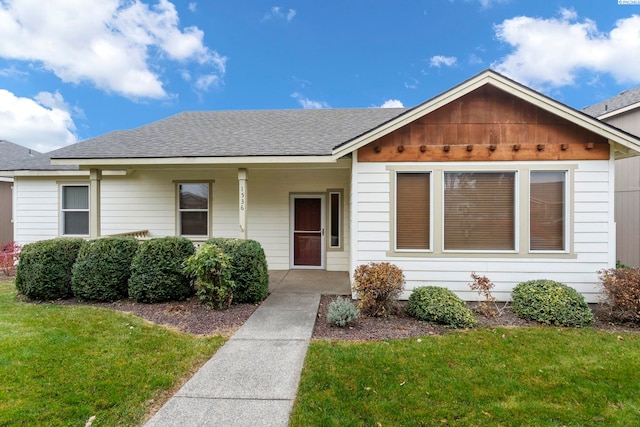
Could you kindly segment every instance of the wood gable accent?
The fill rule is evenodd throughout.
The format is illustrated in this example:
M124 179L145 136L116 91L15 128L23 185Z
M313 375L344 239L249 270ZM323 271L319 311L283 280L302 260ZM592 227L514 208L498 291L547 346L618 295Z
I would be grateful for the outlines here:
M462 161L606 160L611 156L607 139L555 115L491 85L487 84L359 149L357 158L362 162L406 162L423 161L427 162Z

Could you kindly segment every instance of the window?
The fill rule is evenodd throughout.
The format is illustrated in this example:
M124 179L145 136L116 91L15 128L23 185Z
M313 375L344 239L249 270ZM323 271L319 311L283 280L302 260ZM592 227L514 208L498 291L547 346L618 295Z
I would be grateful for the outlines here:
M478 173L450 172L444 172L444 250L515 250L515 172L482 172Z
M395 220L396 230L396 249L401 250L430 250L431 203L430 188L430 173L406 173L402 172L396 174L396 216Z
M89 235L89 185L61 185L61 235Z
M332 190L329 194L329 202L330 240L329 244L330 248L341 248L341 217L342 219L341 211L342 207L341 198L341 192L334 192Z
M530 250L535 251L565 251L565 193L566 171L532 171L530 175Z
M179 234L185 236L209 236L209 183L182 183L178 184L179 200L178 206L179 224Z

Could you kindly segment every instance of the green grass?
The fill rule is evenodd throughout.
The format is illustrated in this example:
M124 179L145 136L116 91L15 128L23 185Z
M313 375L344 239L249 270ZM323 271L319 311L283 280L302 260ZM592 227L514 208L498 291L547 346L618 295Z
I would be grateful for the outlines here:
M311 343L291 419L290 426L484 426L637 426L640 419L640 334L603 332L592 329L539 328L487 329L414 339L366 343L315 341Z
M12 282L0 281L0 426L83 426L91 416L96 416L93 426L128 426L141 424L152 402L166 397L166 392L212 355L225 342L223 337L195 337L161 328L134 316L106 309L46 304L27 304L15 301L16 291Z

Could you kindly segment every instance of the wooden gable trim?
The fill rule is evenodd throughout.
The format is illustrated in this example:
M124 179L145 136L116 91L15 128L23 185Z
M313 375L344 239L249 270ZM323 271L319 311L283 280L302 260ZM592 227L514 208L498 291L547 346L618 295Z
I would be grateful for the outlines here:
M606 138L489 84L478 88L441 107L358 149L358 160L364 162L454 161L605 160L610 158L609 142Z

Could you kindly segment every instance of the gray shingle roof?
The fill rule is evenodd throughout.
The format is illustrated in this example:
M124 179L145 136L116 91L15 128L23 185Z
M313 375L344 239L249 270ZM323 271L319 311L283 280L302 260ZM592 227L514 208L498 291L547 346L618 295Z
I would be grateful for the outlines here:
M594 117L598 117L604 114L612 112L617 110L640 102L640 87L628 90L622 92L618 95L591 106L583 108L584 112Z
M4 140L0 140L0 171L36 170L74 170L79 168L76 166L52 166L49 153L44 154L17 144Z
M356 109L222 111L184 112L153 123L130 130L112 132L65 147L49 153L52 158L148 158L203 157L270 156L301 156L330 155L333 148L369 131L407 111L407 109L360 108Z

